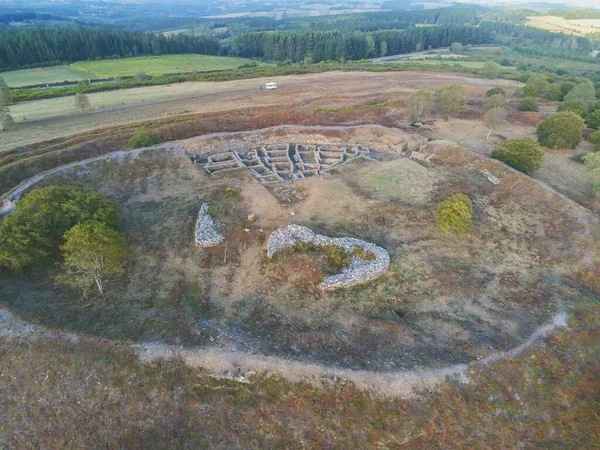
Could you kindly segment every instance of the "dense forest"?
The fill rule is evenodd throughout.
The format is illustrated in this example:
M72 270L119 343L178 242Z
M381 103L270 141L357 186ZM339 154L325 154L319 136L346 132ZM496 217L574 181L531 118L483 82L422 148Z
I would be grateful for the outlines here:
M478 26L483 30L496 34L508 36L514 38L519 42L523 42L549 49L558 49L581 53L590 53L592 49L591 43L587 38L559 33L549 31L529 26L525 26L502 22L484 21Z
M584 8L570 8L566 9L558 9L549 11L549 15L553 16L562 17L569 20L594 19L600 19L600 10L596 9Z
M183 34L167 37L162 35L110 29L64 28L34 28L20 29L0 30L0 69L15 69L92 59L126 57L131 56L188 53L196 53L216 55L219 51L219 44L216 38Z
M476 27L439 26L411 28L404 30L386 30L368 33L358 32L343 33L339 31L285 31L244 33L236 37L233 44L233 51L240 56L262 58L272 61L301 61L308 57L314 62L325 60L355 60L392 54L404 53L419 50L448 46L454 42L460 42L474 44L484 44L492 42L491 34Z

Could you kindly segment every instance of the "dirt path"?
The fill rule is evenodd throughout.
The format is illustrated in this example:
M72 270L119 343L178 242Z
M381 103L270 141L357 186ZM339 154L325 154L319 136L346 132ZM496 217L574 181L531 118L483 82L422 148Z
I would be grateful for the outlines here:
M189 366L205 369L214 376L220 378L227 378L242 382L250 382L248 377L256 373L270 375L279 374L293 382L307 382L317 384L341 384L352 383L361 389L369 390L381 395L408 398L417 395L418 391L429 390L448 379L469 382L468 371L478 365L500 361L504 358L517 356L560 327L567 327L567 315L563 305L559 301L559 310L549 323L540 327L522 344L508 351L495 353L485 358L470 364L459 364L435 369L386 372L378 372L362 370L340 369L312 363L294 361L277 357L229 351L221 348L186 348L155 343L129 344L130 348L134 349L141 360L151 361L160 358L180 358ZM110 341L77 336L76 334L48 330L18 319L8 311L0 309L0 338L31 340L63 340L74 343L81 339L92 340L105 343Z

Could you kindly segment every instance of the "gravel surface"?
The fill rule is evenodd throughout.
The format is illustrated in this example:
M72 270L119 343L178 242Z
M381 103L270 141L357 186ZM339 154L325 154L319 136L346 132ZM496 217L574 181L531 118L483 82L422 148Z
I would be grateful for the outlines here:
M218 245L224 241L224 236L217 231L215 222L211 216L207 214L208 210L208 203L203 203L200 210L196 224L195 235L195 244L201 247L210 247Z

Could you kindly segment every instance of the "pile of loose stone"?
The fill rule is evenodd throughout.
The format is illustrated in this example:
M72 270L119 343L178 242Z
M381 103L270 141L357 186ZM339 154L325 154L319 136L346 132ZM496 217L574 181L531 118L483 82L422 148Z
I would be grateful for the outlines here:
M216 224L213 218L208 213L208 203L203 203L200 210L196 223L195 234L195 244L201 247L210 247L218 245L224 241L224 236L219 233L216 229Z
M389 253L384 249L374 244L361 240L347 237L339 238L332 238L315 233L307 227L292 224L275 231L270 235L267 246L267 255L271 258L277 253L288 248L293 247L299 242L321 246L326 245L335 245L341 247L353 256L350 266L345 268L338 274L324 277L320 286L325 289L332 289L348 287L371 280L383 274L388 270L390 263ZM363 254L371 254L375 257L371 260L364 260L355 255L355 248L360 246Z

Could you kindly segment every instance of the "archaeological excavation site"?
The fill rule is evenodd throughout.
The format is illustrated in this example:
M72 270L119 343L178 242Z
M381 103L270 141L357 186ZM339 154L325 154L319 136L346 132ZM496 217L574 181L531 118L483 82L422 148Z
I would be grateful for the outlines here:
M53 169L11 191L3 200L5 208L17 206L28 190L57 184L92 189L117 203L129 249L125 271L108 284L103 302L68 303L69 290L53 282L53 270L34 278L16 274L0 282L0 292L14 313L36 324L56 330L130 343L147 359L177 354L218 373L236 374L262 370L300 380L307 374L338 373L362 387L399 393L409 385L410 374L430 371L432 384L447 375L460 376L470 364L502 357L524 350L546 332L564 323L564 302L573 292L560 280L586 262L581 256L597 246L595 227L574 204L502 164L480 156L451 141L432 140L416 132L374 125L340 127L281 126L243 132L209 133L144 149L123 151ZM440 204L456 194L468 199L473 220L467 234L445 232L439 225ZM21 291L39 299L36 303L19 301ZM566 236L578 236L567 248L559 242Z

